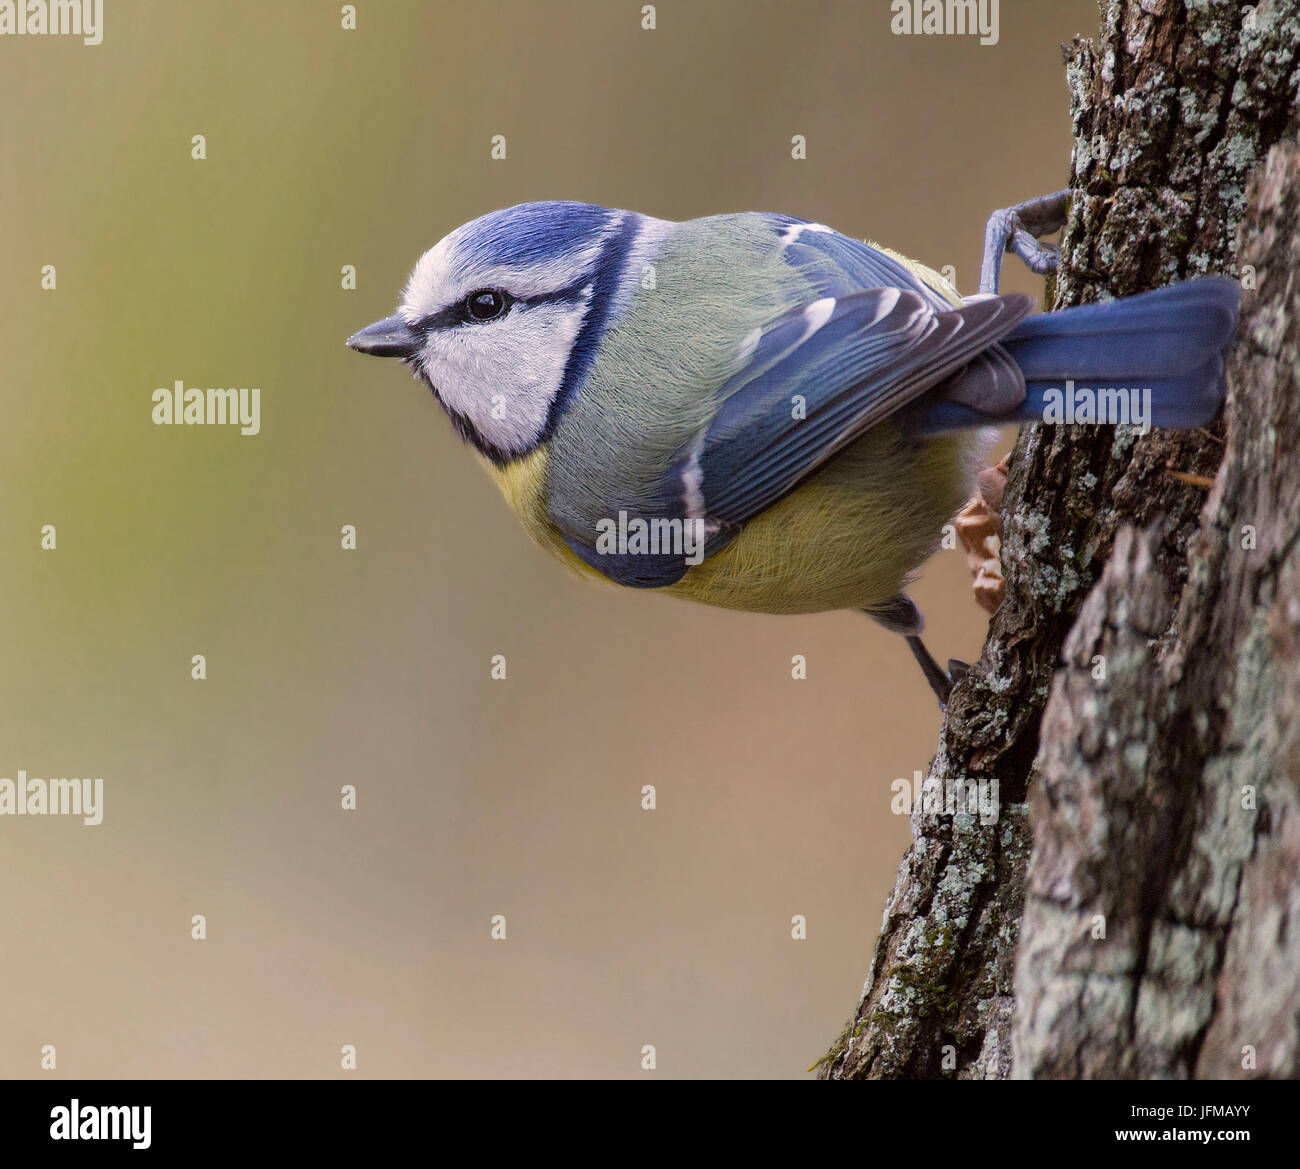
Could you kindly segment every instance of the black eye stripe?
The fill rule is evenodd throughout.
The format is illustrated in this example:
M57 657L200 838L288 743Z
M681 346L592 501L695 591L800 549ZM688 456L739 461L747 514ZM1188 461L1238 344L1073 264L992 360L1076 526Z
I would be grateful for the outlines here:
M503 289L480 288L475 290L453 303L420 319L411 327L426 334L434 330L486 323L504 316L518 300Z
M448 328L460 323L460 302L429 314L413 323L411 327L420 333L427 334L436 330Z
M470 298L483 292L498 292L506 298L506 309L501 316L517 308L524 309L547 304L577 304L583 302L591 283L589 279L583 278L566 287L554 291L526 296L516 296L504 289L478 288L456 301L412 323L410 328L425 334L435 330L452 328L462 325L476 325L483 322L474 319L468 314L467 303Z

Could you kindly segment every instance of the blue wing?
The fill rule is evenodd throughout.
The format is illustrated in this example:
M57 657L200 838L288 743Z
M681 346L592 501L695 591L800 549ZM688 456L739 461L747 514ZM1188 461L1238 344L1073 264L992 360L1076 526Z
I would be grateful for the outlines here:
M719 389L720 407L694 450L688 451L680 468L697 480L710 519L724 532L744 523L789 492L822 464L875 425L962 369L1028 314L1030 299L1019 295L987 299L939 312L914 292L890 288L857 292L798 308L765 328L748 364Z

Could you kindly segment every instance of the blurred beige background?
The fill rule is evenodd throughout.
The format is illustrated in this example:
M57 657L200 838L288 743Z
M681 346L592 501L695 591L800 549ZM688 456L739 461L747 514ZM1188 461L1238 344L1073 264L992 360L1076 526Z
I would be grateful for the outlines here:
M573 580L530 544L431 398L403 369L346 351L346 335L390 310L417 255L466 218L525 199L576 198L676 218L755 208L808 216L956 270L960 290L973 292L987 213L1062 184L1071 146L1059 42L1097 26L1094 0L1001 3L1001 41L890 35L888 3L664 0L649 32L632 0L472 4L360 0L356 32L340 29L340 4L258 0L194 5L108 0L102 46L59 37L0 38L1 392L0 776L104 776L105 822L0 817L0 1076L39 1076L42 1047L54 1043L62 1076L338 1076L341 1045L356 1044L359 1076L641 1076L641 1046L656 1045L659 1076L803 1076L851 1014L909 827L889 810L891 781L927 765L940 715L903 643L853 614L781 619L726 613ZM940 553L916 588L937 656L977 656L984 629L959 553ZM261 387L262 431L152 425L151 392L174 383ZM1011 260L1006 288L1042 288ZM490 681L489 658L507 655L508 681ZM658 785L658 811L639 810L644 783ZM358 526L359 550L340 550L342 524ZM357 785L359 810L340 811L342 785ZM57 551L39 549L41 525L57 525ZM489 939L492 915L507 915L508 941ZM791 941L791 915L807 916L808 941ZM808 681L789 678L794 653L807 655ZM490 159L491 135L507 135L508 159ZM808 160L790 159L794 133L807 135ZM209 940L190 940L191 916L202 913ZM342 265L357 266L357 291L340 288ZM207 655L207 681L189 678L196 653ZM207 160L191 159L192 135L206 135ZM40 289L45 264L57 267L57 290Z

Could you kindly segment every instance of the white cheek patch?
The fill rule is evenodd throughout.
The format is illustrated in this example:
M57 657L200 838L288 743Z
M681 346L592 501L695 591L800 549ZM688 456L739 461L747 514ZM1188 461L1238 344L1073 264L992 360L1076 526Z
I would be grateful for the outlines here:
M585 301L514 306L501 321L467 325L431 332L420 357L425 372L446 407L468 419L484 440L507 453L521 453L533 447L541 437L553 402L561 387L568 358L586 312Z

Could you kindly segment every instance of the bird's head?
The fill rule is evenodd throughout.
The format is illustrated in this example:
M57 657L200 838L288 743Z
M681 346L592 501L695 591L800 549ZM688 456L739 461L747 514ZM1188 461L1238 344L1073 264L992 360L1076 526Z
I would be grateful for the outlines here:
M403 359L432 390L463 437L500 465L534 450L551 432L591 365L605 329L631 297L637 276L629 267L638 239L645 243L660 222L632 213L572 201L523 204L487 214L454 230L420 258L409 279L397 312L350 337L346 344L362 353Z

